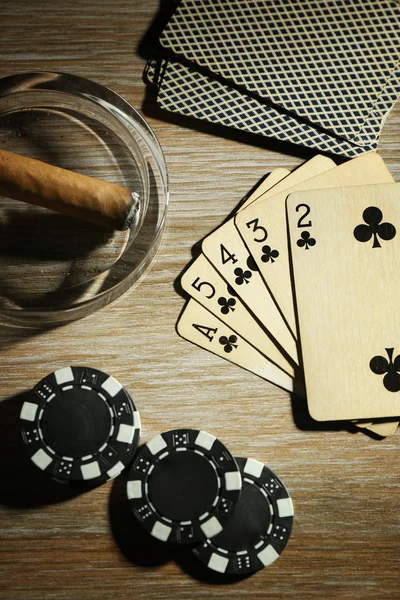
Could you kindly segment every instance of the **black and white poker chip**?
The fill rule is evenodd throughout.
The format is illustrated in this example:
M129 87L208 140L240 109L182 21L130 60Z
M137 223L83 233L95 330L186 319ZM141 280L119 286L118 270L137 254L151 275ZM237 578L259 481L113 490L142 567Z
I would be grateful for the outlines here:
M265 465L253 459L235 458L241 470L243 484L241 495L231 518L222 532L216 536L212 540L208 539L202 544L196 547L192 551L197 558L211 569L220 573L232 575L249 575L273 563L279 556L287 544L292 531L293 517L293 507L291 499L285 487L278 477Z
M239 467L229 451L219 440L207 432L190 429L178 429L166 432L156 436L142 447L135 459L130 471L127 486L127 494L131 508L136 517L153 536L161 541L185 544L198 542L215 536L220 533L228 522L239 499L242 484Z
M118 381L105 373L96 369L83 367L66 367L49 374L36 385L22 407L20 415L23 440L28 449L31 459L39 469L58 479L73 481L83 481L96 484L116 477L131 461L139 442L140 434L140 419L139 414L131 397Z

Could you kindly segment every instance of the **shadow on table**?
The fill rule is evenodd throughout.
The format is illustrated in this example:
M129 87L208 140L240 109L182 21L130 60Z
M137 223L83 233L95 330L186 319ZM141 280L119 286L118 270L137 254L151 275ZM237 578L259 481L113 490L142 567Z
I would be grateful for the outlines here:
M6 506L18 509L28 509L50 504L61 503L91 489L86 486L57 482L41 471L33 464L23 443L20 428L19 417L22 406L27 397L29 392L25 392L0 402L0 476L1 480L0 491L0 505Z
M175 547L161 542L152 537L143 527L134 516L130 508L126 491L129 469L127 469L114 481L109 500L109 514L111 530L120 550L125 557L132 562L140 566L155 567L175 559L176 551Z
M366 435L372 439L377 440L382 440L383 437L365 428L360 428L350 421L332 421L320 422L313 419L309 412L306 399L300 397L293 394L291 395L293 419L295 424L300 431L346 431L352 434L359 434ZM372 421L376 424L380 422L387 422L389 419L375 419Z
M347 422L335 421L319 422L314 420L310 415L306 399L300 397L294 394L291 394L292 408L293 419L296 426L303 431L336 431L348 429Z
M139 56L148 59L153 57L155 53L158 53L161 49L158 41L160 36L176 9L180 1L181 0L159 0L159 9L148 29L140 42L137 51Z
M0 347L4 353L5 349L25 342L37 336L42 334L45 330L44 328L40 329L36 327L22 327L18 324L6 323L0 323Z
M129 475L129 468L114 481L109 500L109 515L111 530L115 540L121 552L128 560L137 565L152 568L157 567L174 560L182 570L192 577L206 584L230 584L241 580L244 578L225 576L212 571L196 559L191 552L191 546L164 543L151 536L134 516L129 505L126 492L126 487Z
M203 583L211 585L231 585L237 583L237 584L251 576L249 575L245 576L222 574L210 569L204 564L198 561L189 548L187 548L186 551L182 551L176 560L177 563L181 569L193 578Z

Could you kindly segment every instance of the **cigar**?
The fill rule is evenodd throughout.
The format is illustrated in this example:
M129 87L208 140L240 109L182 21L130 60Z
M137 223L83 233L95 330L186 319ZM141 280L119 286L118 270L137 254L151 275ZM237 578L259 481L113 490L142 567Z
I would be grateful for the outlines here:
M29 158L0 149L0 194L7 197L52 210L108 228L122 230L130 227L139 208L139 195L126 188L44 163L38 160Z

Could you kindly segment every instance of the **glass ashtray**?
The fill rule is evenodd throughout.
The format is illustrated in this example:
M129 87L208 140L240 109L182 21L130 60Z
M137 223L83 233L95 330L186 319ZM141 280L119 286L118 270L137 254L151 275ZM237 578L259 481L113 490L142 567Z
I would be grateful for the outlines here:
M134 224L126 231L112 231L48 210L0 195L0 323L26 325L56 325L84 317L113 301L139 280L150 264L159 246L164 227L168 201L168 177L163 153L154 133L141 116L120 96L104 86L74 75L59 73L40 72L16 75L0 79L0 148L57 166L124 186L139 194L139 206Z

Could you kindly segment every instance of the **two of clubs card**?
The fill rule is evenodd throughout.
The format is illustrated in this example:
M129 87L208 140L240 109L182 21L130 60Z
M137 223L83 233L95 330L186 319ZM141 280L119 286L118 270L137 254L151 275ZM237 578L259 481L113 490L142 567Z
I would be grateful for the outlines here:
M291 172L281 167L271 172L239 206L235 213L202 241L201 252L187 267L181 277L181 285L189 299L178 320L177 331L182 337L296 395L306 398L311 417L317 421L350 421L352 425L384 437L396 431L400 414L400 316L396 308L396 293L400 260L400 184L396 184L381 157L372 151L338 166L329 158L318 155Z

